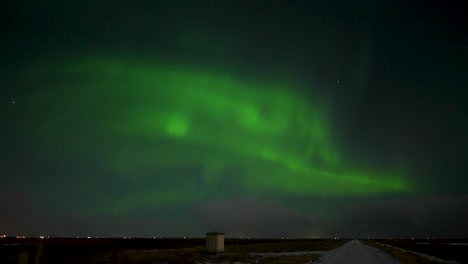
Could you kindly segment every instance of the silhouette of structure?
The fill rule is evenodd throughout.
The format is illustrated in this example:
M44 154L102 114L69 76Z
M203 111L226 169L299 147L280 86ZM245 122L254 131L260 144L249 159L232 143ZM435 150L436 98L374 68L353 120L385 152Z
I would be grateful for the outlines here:
M225 235L224 233L216 232L208 232L210 233L206 233L206 249L208 253L220 253L224 252L224 241Z

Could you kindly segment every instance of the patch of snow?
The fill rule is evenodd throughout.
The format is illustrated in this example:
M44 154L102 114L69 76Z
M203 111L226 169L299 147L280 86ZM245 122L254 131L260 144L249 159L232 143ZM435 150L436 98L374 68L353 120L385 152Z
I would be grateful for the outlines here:
M259 253L249 253L249 255L254 256L270 257L285 256L296 256L305 255L318 254L320 255L327 251L301 251L299 252L277 252Z
M386 254L378 249L367 245L357 240L352 240L339 247L329 251L323 254L321 258L318 261L310 263L335 264L347 263L350 264L356 263L363 264L401 264L397 260L393 259L390 255Z
M468 243L445 243L451 245L464 246L468 246Z
M446 264L459 264L455 261L451 260L446 260L432 256L422 253L397 247L392 246L387 244L379 243L375 242L378 244L396 249L400 250L400 251L412 253L426 258L429 260Z

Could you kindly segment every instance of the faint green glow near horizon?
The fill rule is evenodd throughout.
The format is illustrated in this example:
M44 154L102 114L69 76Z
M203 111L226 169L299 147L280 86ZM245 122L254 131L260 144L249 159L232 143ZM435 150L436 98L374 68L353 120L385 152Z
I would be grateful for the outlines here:
M165 186L164 182L148 191L126 195L118 206L119 210L138 205L156 206L162 202L190 201L196 197L203 197L222 183L228 169L234 167L239 173L229 179L236 187L252 193L273 192L289 195L367 195L379 193L404 192L410 191L411 187L400 173L392 175L387 172L378 172L350 169L339 153L339 147L334 145L328 121L329 114L318 98L312 102L296 94L294 85L286 83L245 82L232 75L215 73L205 70L121 60L103 59L80 59L70 63L63 63L36 70L36 78L48 70L65 79L65 83L42 93L50 93L51 98L69 98L63 102L49 102L55 104L43 125L46 132L41 137L55 135L61 128L67 133L79 133L68 126L77 119L83 119L91 134L103 141L96 146L108 142L117 144L116 150L101 150L96 152L110 168L137 180L139 170L155 167L168 169L182 167L186 164L196 164L203 168L204 192L200 193L187 184ZM135 141L140 144L122 144L122 142Z

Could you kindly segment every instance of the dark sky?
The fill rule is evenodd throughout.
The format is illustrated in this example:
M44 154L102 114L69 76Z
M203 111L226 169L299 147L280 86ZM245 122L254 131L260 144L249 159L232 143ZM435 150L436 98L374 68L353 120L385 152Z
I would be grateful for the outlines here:
M274 237L401 237L468 237L467 124L468 22L461 1L174 1L82 1L5 1L0 5L1 39L0 46L1 128L0 133L0 234L69 236L202 236L207 231L223 231L229 236Z

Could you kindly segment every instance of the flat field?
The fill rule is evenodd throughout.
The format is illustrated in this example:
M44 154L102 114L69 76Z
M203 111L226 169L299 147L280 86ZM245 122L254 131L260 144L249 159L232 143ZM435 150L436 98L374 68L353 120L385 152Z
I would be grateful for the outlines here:
M112 245L106 244L100 244L96 239L69 241L65 244L51 243L45 239L45 245L42 252L41 264L61 264L68 263L72 264L97 263L112 263L113 252L118 251L118 263L137 263L141 264L162 263L176 264L181 263L233 263L237 262L248 263L306 263L318 259L322 252L338 247L348 240L322 239L234 239L226 238L225 243L225 254L212 255L205 253L205 238L199 238L182 239L178 238L162 239L114 239ZM0 264L17 263L17 256L22 252L29 252L30 258L34 258L35 250L38 246L34 244L21 244L16 241L17 244L4 244L0 246Z
M468 239L374 239L369 241L373 244L371 245L377 247L384 251L393 255L413 255L415 259L422 256L413 252L415 252L430 256L430 258L424 257L418 259L422 259L416 263L441 263L433 258L433 262L429 262L431 256L442 260L449 261L449 263L468 263ZM402 251L398 249L403 249L410 252L407 252ZM383 245L387 245L391 246L390 248ZM403 263L410 263L407 261ZM403 254L408 253L410 254Z
M225 264L244 263L300 264L321 261L325 263L339 263L344 259L349 263L364 263L362 257L367 254L370 259L386 254L401 263L417 264L450 263L468 263L468 240L398 239L364 239L360 240L375 248L368 247L356 240L338 239L240 239L226 238L225 243L225 252L217 255L208 254L205 250L205 238L177 238L133 239L30 239L24 239L4 240L0 241L0 264L17 264L20 252L29 252L30 264L33 258L39 243L44 243L40 264L129 263L147 264L166 263L170 264L221 263ZM350 260L349 256L361 256ZM389 258L382 258L392 263ZM382 252L378 253L379 248Z

